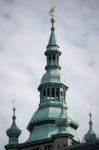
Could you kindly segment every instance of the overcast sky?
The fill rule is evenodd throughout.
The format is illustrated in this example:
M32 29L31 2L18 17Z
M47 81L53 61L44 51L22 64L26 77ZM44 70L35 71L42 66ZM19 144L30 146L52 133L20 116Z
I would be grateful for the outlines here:
M45 71L44 68L46 64L46 59L44 55L49 38L50 34L50 26L51 28L50 18L48 14L49 10L53 5L56 6L56 20L55 25L56 31L56 35L59 46L62 53L60 60L60 64L62 68L62 72L65 77L66 84L69 88L67 92L67 99L68 107L79 123L78 136L81 141L84 134L88 131L89 114L89 106L91 107L93 115L93 127L95 132L99 134L99 66L99 0L52 0L0 0L0 146L1 150L3 150L4 145L8 144L8 138L6 135L6 131L10 126L12 122L12 99L15 99L16 103L16 107L17 125L22 131L20 138L20 142L26 141L29 135L29 133L26 128L33 114L37 110L39 103L39 93L37 89L40 83L40 80Z

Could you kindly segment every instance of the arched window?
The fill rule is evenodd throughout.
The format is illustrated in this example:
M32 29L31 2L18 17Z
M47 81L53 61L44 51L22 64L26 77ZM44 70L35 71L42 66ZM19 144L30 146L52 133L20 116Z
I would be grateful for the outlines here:
M59 88L56 88L56 96L58 99L59 95Z
M64 101L65 99L65 89L64 91Z
M56 58L54 53L52 57L53 63L55 63L55 60Z
M55 90L56 89L52 88L52 95L51 93L52 97L55 97Z

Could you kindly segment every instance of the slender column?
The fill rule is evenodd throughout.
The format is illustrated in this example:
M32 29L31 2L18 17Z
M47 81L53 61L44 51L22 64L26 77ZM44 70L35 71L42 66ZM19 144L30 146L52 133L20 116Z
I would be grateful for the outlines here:
M57 64L59 64L59 55L57 55Z
M51 56L51 66L53 64L52 55Z
M58 55L56 53L56 64L58 64Z
M65 101L65 94L66 94L64 89L64 103Z
M55 63L57 66L57 54L55 54Z
M42 103L43 99L43 89L41 89L40 94L40 100Z
M45 90L45 98L47 101L47 87Z
M62 88L62 102L64 99L63 87Z

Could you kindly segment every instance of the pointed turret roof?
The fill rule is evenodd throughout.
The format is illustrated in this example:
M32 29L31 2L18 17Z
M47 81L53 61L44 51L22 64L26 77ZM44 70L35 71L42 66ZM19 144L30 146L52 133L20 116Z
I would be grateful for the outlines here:
M59 47L56 40L55 33L55 29L54 25L55 19L53 18L51 18L52 27L51 28L51 32L49 40L47 47L48 48L50 46L57 46L59 49Z
M49 51L53 51L51 50L55 51L59 51L59 52L61 55L61 51L60 53L59 48L56 38L55 33L55 29L54 25L55 21L55 19L52 15L51 22L52 26L51 27L51 32L49 40L46 51L45 52L45 56Z
M93 129L92 124L93 124L92 119L92 113L90 111L89 115L90 119L89 124L89 131L88 131L86 135L85 133L84 140L87 142L91 142L97 140L97 136Z
M9 144L18 144L18 137L20 136L21 132L21 130L17 127L16 123L15 119L16 120L15 112L16 110L13 106L13 112L12 121L13 119L11 127L6 131L6 133L9 138Z

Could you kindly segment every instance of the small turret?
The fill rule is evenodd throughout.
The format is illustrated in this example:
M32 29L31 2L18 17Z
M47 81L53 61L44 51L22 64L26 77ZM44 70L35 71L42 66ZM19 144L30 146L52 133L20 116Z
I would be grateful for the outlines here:
M52 70L52 68L56 68L60 70L61 68L59 65L59 57L61 54L60 49L59 51L59 47L56 40L55 31L55 27L54 26L55 20L54 15L55 17L55 11L54 6L49 13L50 13L51 19L51 24L52 24L51 28L51 32L48 44L46 48L45 54L47 58L47 64L45 68L47 70L51 68Z
M97 140L98 138L92 127L93 122L92 121L92 113L90 111L89 115L90 119L89 124L89 131L88 131L86 135L85 133L84 140L84 141L88 142L92 142Z
M16 119L15 113L16 109L17 108L13 107L13 114L12 119L13 121L11 126L6 132L6 133L9 138L9 143L7 144L18 144L18 139L21 133L21 131L17 126L15 121Z
M61 69L60 65L59 64L59 58L61 54L60 49L59 51L59 47L56 40L55 31L54 22L55 24L55 8L53 7L49 13L50 13L51 19L51 32L48 44L46 48L45 55L47 59L47 63L45 68L46 72L43 76L41 80L41 82L38 88L38 89L40 93L40 103L47 101L47 100L52 101L52 100L57 101L64 101L65 103L65 94L68 88L65 84L65 80L63 75L62 75L60 71Z

